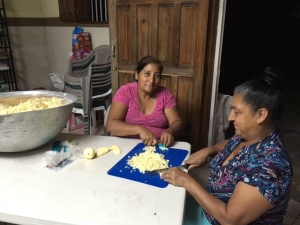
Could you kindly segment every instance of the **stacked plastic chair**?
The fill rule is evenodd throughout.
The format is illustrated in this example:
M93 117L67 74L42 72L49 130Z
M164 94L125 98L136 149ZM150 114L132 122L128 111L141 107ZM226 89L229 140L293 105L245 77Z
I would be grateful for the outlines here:
M100 110L104 112L104 117L105 115L108 107L111 103L111 91L112 93L111 84L111 70L110 61L109 63L103 64L97 64L91 65L89 72L92 75L88 76L91 78L91 112L92 126L95 127L97 122L96 116L96 112Z
M73 113L78 113L83 116L84 128L84 134L91 134L91 116L92 99L95 94L100 91L101 87L105 86L96 83L104 78L98 79L96 73L97 69L92 69L98 66L104 71L109 71L105 74L108 75L107 80L110 80L110 90L111 88L110 61L110 49L109 45L101 45L93 50L86 58L78 60L69 60L69 66L67 74L65 76L65 87L64 92L70 93L74 95L78 98L74 105L73 109ZM67 124L67 130L69 130L69 124ZM106 92L107 86L103 92L104 93ZM94 70L95 72L95 78L91 78L94 76ZM101 68L106 66L104 69Z

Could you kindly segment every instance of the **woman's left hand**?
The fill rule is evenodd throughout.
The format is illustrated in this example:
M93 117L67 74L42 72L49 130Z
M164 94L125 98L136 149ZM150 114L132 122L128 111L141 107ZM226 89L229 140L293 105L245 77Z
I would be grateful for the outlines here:
M185 186L188 181L188 174L182 170L178 168L170 168L161 175L161 179L162 179L167 182L176 186L183 187Z
M166 130L161 134L160 141L161 143L166 146L171 146L173 144L174 140L174 138L172 134Z

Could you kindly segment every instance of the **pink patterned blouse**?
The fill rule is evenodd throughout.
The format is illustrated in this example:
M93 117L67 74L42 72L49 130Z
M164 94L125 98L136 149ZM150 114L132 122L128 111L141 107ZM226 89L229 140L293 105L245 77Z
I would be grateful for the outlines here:
M166 108L170 108L176 106L176 100L168 89L164 87L160 86L157 88L156 99L156 106L153 112L149 115L141 113L139 107L138 103L137 82L134 82L121 86L115 95L113 99L114 102L119 102L123 104L128 107L127 113L125 118L125 122L136 125L141 125L145 127L151 131L159 141L161 135L164 130L168 128L168 121L164 111ZM139 138L137 135L135 138Z

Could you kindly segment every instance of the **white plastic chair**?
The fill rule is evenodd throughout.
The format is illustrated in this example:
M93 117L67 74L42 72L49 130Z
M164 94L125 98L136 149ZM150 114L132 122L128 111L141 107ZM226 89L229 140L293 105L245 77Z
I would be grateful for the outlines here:
M110 85L107 89L111 89L110 59L110 49L109 45L101 45L93 50L88 57L83 59L77 60L70 60L67 74L65 76L65 92L70 93L76 95L78 99L74 105L73 112L83 115L84 125L84 134L91 134L91 111L93 103L92 96L97 95L102 95L98 93L103 86L102 79L107 83L104 84ZM99 71L102 72L103 69L106 72L106 77L103 76ZM108 92L105 90L101 92ZM67 127L67 131L70 129Z
M96 127L97 121L96 116L96 112L99 111L103 111L104 117L104 119L107 113L107 110L105 106L103 105L98 105L100 106L96 106L91 108L91 112L92 126L95 127ZM112 90L110 89L105 93L100 95L92 96L92 100L94 100L100 98L104 98L111 95Z
M108 116L110 111L111 105L109 105L104 115L104 135L109 136L110 136L110 134L107 130L106 127Z
M103 111L104 116L106 112L106 110L111 103L111 92L112 94L111 85L111 68L110 61L109 63L98 65L100 64L95 64L90 67L89 71L91 79L91 110L92 126L95 127L97 123L96 118L96 112L99 111Z

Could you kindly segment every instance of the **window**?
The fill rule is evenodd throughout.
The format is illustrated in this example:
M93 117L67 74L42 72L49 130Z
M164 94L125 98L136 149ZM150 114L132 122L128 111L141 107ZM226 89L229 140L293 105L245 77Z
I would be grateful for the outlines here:
M66 22L89 23L104 24L108 24L108 0L58 0L59 6L59 13L60 19L62 22Z

